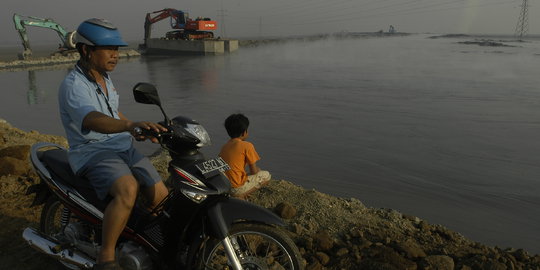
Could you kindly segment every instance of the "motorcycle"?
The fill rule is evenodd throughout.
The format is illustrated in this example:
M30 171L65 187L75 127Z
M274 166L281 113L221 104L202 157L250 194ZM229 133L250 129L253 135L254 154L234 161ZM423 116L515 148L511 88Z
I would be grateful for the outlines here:
M156 87L148 83L138 83L132 90L137 103L158 105L165 119L161 124L167 128L167 132L158 133L139 129L140 135L156 137L162 148L169 152L171 159L168 166L170 176L166 182L171 192L154 210L149 210L138 200L117 244L117 261L124 270L179 269L279 269L298 270L304 267L299 250L283 228L284 222L269 210L230 196L230 182L223 173L229 166L220 158L206 159L199 149L209 144L210 139L204 127L194 120L179 116L170 120L164 112ZM28 227L23 232L23 238L33 247L43 253L53 257L67 269L91 269L96 262L101 240L101 224L107 201L99 200L88 181L73 174L68 162L66 149L56 144L42 142L31 146L31 162L40 179L40 183L29 188L28 194L36 193L32 206L43 204L39 229Z

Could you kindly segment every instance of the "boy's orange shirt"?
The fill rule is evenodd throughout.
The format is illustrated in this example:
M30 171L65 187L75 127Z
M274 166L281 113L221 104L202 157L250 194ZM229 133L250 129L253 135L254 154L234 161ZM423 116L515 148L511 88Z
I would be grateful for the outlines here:
M231 169L225 172L230 181L233 188L236 188L241 186L246 182L247 178L247 174L245 169L247 165L256 163L260 158L253 145L249 142L244 141L238 138L231 139L223 146L219 155L221 157L228 163Z

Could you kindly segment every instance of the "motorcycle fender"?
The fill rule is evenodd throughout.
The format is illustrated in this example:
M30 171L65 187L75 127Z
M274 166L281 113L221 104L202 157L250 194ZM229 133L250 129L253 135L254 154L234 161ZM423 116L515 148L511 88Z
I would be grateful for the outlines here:
M29 187L28 188L26 194L27 195L31 195L29 194L35 193L35 196L33 201L30 207L41 205L45 203L50 195L51 194L49 189L47 185L42 181L38 184L33 185Z
M230 227L235 223L247 221L251 222L268 224L282 226L286 224L274 213L262 207L247 202L242 200L232 198L217 203L208 209L208 215L209 219L217 238L222 240L228 233Z

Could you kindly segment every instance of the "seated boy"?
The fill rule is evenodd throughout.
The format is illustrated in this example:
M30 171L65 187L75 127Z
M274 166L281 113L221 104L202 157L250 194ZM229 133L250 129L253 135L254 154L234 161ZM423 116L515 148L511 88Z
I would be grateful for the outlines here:
M236 197L244 197L253 191L268 183L271 178L270 172L261 170L256 164L260 158L252 143L245 141L248 136L248 131L249 121L247 117L242 114L232 114L225 121L225 127L231 139L223 146L219 155L228 163L231 169L225 172L231 183L232 189L231 194ZM246 166L249 166L249 176L246 172Z

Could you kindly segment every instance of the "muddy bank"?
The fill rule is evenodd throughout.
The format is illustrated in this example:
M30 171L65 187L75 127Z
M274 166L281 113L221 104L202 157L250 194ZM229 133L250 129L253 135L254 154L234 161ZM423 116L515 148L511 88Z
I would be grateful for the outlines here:
M444 227L419 218L401 213L394 210L366 207L360 200L354 199L337 198L314 190L308 190L284 180L273 180L269 185L251 195L249 200L264 207L271 209L282 217L287 223L287 229L301 250L306 263L306 269L426 269L454 269L458 270L481 269L540 269L540 255L530 254L518 247L510 248L491 247L470 240L459 234ZM28 159L28 152L31 145L39 141L46 141L66 145L66 138L17 129L4 121L0 120L0 221L2 225L0 232L0 269L58 269L56 264L50 259L34 251L23 242L21 236L22 230L28 226L38 227L40 207L28 208L33 198L25 195L26 188L36 182L38 178L31 170ZM165 177L168 155L162 154L151 159L161 173Z
M41 57L34 57L30 59L22 60L14 60L0 61L0 71L11 71L30 70L34 70L44 68L50 69L51 66L61 66L72 65L79 59L79 55L76 51L64 54L59 53L55 53L49 56ZM126 50L119 50L119 56L121 59L125 58L140 57L140 53L135 50L130 49Z

